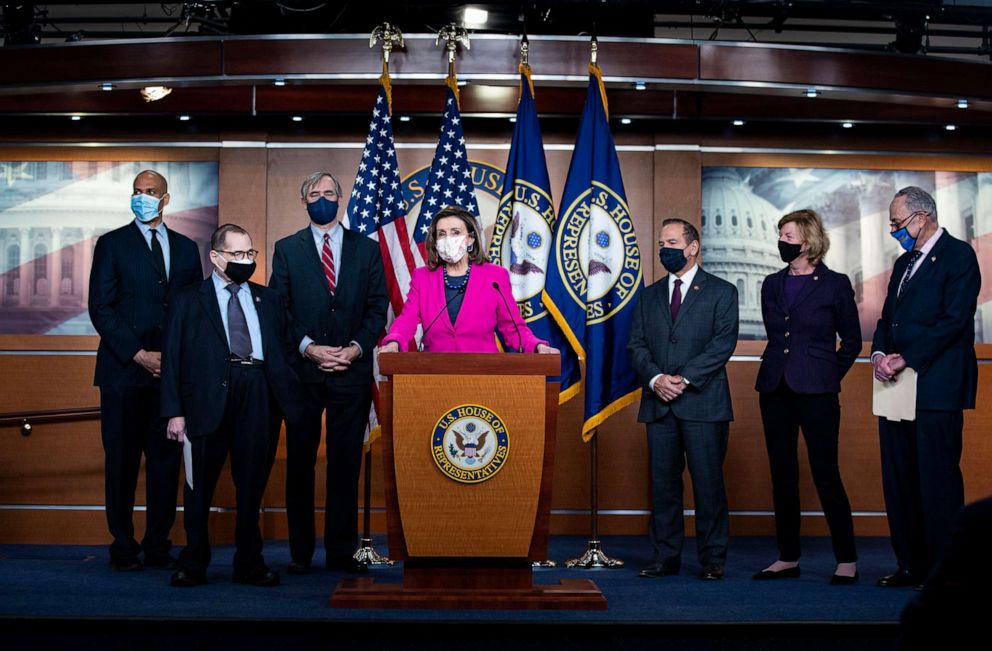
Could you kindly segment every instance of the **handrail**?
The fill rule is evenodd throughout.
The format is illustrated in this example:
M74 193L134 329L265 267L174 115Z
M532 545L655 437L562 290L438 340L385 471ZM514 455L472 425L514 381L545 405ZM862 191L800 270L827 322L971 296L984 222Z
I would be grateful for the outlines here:
M30 436L33 430L32 421L36 423L59 422L73 420L91 420L100 416L100 406L84 407L16 412L6 412L0 413L0 427L19 425L22 436Z

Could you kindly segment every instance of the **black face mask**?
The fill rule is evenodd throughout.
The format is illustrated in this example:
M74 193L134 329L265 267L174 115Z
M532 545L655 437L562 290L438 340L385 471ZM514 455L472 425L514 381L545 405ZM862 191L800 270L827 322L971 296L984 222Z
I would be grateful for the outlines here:
M240 285L247 281L252 276L256 269L256 261L244 262L240 262L228 261L224 274L233 282Z
M802 245L778 240L778 247L781 258L785 263L790 263L796 259L801 255L802 251L801 252Z
M669 248L664 247L659 249L659 255L660 261L663 266L668 272L673 274L682 270L688 264L683 249Z

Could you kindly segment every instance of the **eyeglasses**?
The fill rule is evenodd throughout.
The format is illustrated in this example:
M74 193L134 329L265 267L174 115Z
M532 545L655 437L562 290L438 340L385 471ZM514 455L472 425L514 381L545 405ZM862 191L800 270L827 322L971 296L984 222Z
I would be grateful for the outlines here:
M246 251L237 251L215 250L219 253L228 254L233 260L240 261L246 259L253 261L255 260L259 252L254 249Z
M929 216L929 212L919 210L913 212L900 222L889 222L890 230L895 231L901 228L907 224L917 215L921 214Z

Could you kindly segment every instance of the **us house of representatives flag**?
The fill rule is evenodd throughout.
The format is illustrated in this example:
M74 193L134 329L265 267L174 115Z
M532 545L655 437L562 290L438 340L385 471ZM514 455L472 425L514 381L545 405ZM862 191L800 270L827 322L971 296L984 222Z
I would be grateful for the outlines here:
M583 383L585 390L583 440L589 441L597 427L611 415L639 399L639 385L626 353L630 321L643 284L642 268L633 221L626 199L615 145L609 128L607 101L599 67L591 64L588 91L559 212L543 301L568 340L570 348L563 356L562 402L577 394ZM580 374L580 359L585 368L584 381Z
M563 334L548 312L542 301L542 293L545 286L555 224L555 212L533 91L530 67L521 63L520 99L489 254L490 261L508 269L514 297L524 320L537 337L560 349L566 348Z

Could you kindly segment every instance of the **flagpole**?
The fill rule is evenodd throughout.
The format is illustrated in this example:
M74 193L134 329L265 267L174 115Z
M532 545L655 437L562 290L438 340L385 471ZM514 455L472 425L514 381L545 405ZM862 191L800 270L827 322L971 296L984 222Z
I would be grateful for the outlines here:
M366 566L385 565L393 566L396 562L378 553L373 546L371 531L372 456L372 440L366 447L364 458L364 484L363 533L358 548L353 556L356 562ZM374 47L377 41L382 41L383 63L383 71L381 79L383 86L387 88L388 109L391 114L391 98L388 66L390 53L394 46L404 47L402 34L398 28L387 22L376 27L370 37L369 48Z
M590 449L590 538L587 544L587 549L581 557L568 560L565 564L566 568L578 568L582 569L601 568L617 568L625 566L623 560L608 557L602 549L598 533L598 442L597 429L590 431L591 437L589 441ZM597 67L598 43L594 26L594 30L591 40L590 67Z

